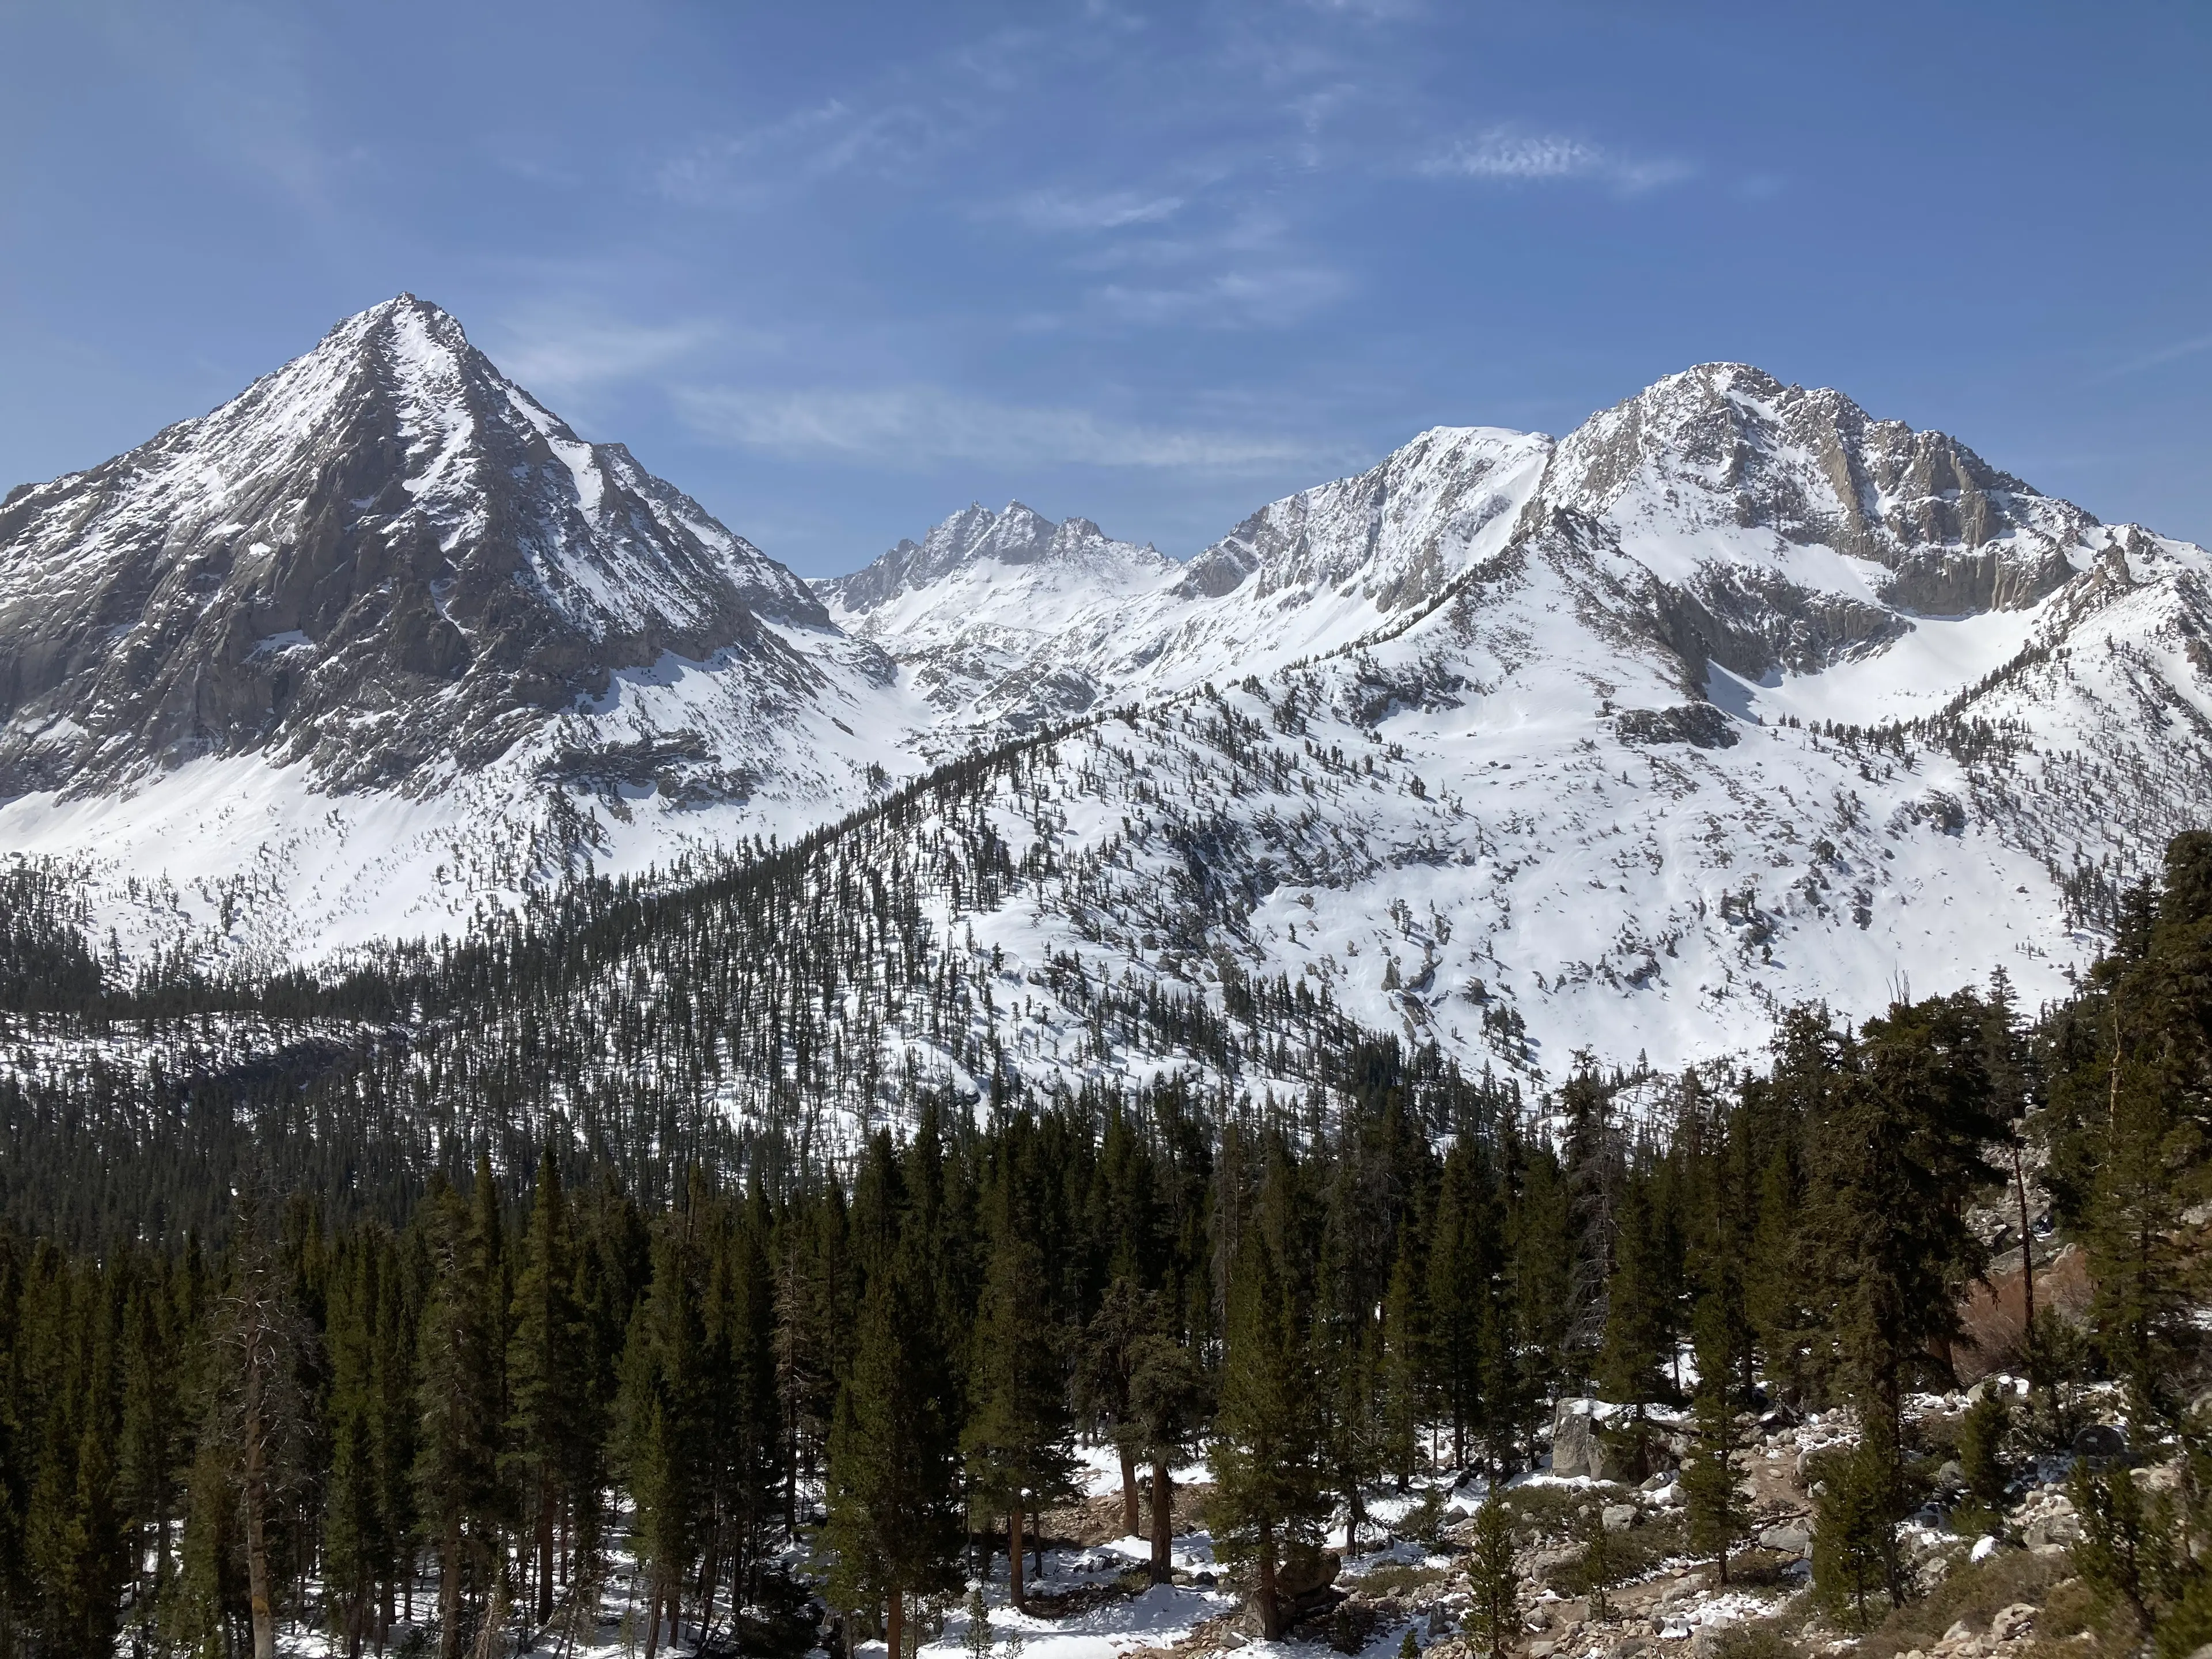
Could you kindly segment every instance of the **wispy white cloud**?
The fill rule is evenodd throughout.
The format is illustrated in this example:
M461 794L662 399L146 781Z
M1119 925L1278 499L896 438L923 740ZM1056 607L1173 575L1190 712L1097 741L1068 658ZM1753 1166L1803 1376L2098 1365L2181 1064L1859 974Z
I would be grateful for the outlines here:
M1342 274L1322 266L1296 266L1221 272L1180 283L1106 285L1092 292L1091 302L1109 318L1122 323L1147 325L1186 325L1226 328L1285 326L1302 319L1338 298L1347 286Z
M750 206L842 173L896 174L967 136L975 125L951 106L900 101L866 110L834 98L745 132L705 138L662 163L655 180L659 191L672 199L695 205Z
M1273 434L1170 428L1108 420L1082 410L1006 404L971 398L927 385L861 390L822 389L756 392L728 388L693 389L678 394L678 407L696 432L710 440L791 458L845 459L887 465L921 466L962 461L1005 466L1075 465L1193 472L1237 472L1314 461L1322 453L1309 441Z
M2100 378L2108 379L2142 372L2212 350L2212 332L2175 342L2114 365Z
M1528 132L1510 127L1495 127L1476 136L1458 138L1430 153L1416 164L1416 170L1427 176L1517 182L1588 179L1609 184L1626 192L1636 192L1681 182L1695 171L1686 162L1673 159L1636 157L1569 134Z
M999 211L1029 228L1041 233L1100 232L1160 222L1172 217L1185 206L1185 198L1179 195L1120 191L1085 194L1050 188L1018 197Z
M662 324L641 324L562 307L538 307L520 311L504 320L499 357L502 368L520 384L547 395L572 394L660 373L679 365L722 338L726 330L708 319L690 319Z

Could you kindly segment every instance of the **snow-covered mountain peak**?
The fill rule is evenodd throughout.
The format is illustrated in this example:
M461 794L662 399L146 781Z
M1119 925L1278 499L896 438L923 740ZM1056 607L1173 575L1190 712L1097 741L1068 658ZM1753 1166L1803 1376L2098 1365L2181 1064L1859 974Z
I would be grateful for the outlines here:
M1548 501L1615 523L1631 550L1650 555L1667 573L1692 581L1700 567L1727 566L1913 613L1949 615L2033 605L2073 574L2096 520L2071 504L2040 495L1943 433L1873 417L1840 392L1790 386L1748 364L1707 363L1668 377L1587 422L1559 443L1542 491Z
M920 543L904 538L861 571L815 584L842 619L854 622L892 605L900 611L898 626L909 627L934 605L913 599L955 580L963 591L981 583L1015 582L1027 590L1044 580L1065 592L1072 577L1103 592L1119 593L1156 579L1172 564L1154 549L1111 539L1092 520L1074 517L1057 524L1017 500L996 514L975 502L928 530ZM1052 572L1024 580L1009 577L1010 571L1030 566L1055 567Z

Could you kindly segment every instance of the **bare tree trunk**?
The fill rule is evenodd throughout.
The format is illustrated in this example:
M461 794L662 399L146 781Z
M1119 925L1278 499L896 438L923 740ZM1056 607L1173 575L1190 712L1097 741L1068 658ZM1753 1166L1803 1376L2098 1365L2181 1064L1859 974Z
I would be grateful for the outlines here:
M1172 1574L1172 1516L1173 1481L1168 1458L1164 1455L1154 1455L1152 1484L1152 1544L1151 1571L1153 1582L1163 1584L1170 1581Z
M275 1626L266 1526L267 1478L259 1400L261 1361L257 1345L248 1353L244 1484L249 1592L254 1659L275 1659Z
M1008 1522L1010 1566L1010 1605L1018 1611L1025 1611L1024 1582L1024 1554L1023 1527L1023 1501L1018 1492L1010 1503ZM890 1659L898 1659L895 1651Z
M1282 1639L1284 1630L1276 1590L1277 1573L1274 1536L1272 1525L1263 1524L1260 1531L1256 1593L1264 1637L1271 1641Z
M1120 1449L1123 1497L1124 1536L1139 1536L1139 1526L1136 1455L1133 1449L1125 1446Z
M2024 1329L2023 1342L2031 1388L2037 1386L2040 1372L2035 1342L2034 1267L2033 1259L2033 1235L2026 1192L2020 1145L2016 1137L2011 1149L2021 1231L2024 1303Z
M701 1580L696 1612L696 1625L700 1639L702 1643L713 1621L714 1600L719 1583L723 1528L719 1522L710 1530L702 1564Z
M536 1539L536 1625L541 1629L551 1620L554 1604L554 1544L556 1493L550 1481L543 1486L537 1519Z
M654 1659L659 1649L661 1618L664 1597L660 1573L656 1570L648 1601L649 1625L645 1650L645 1659Z
M890 1592L886 1625L887 1659L903 1659L905 1613L902 1589L895 1588Z
M440 1593L440 1659L456 1659L459 1650L461 1601L461 1542L459 1517L457 1513L448 1519L441 1557Z

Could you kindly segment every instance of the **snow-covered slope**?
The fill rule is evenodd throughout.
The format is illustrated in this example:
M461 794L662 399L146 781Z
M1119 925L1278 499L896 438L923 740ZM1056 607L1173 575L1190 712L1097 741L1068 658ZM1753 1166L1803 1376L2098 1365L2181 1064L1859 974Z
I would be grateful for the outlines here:
M872 732L892 691L888 659L836 629L806 586L614 445L588 445L471 347L454 319L404 295L342 322L319 345L222 406L94 470L9 493L0 516L0 843L14 850L86 854L123 898L161 893L159 921L142 901L121 905L127 939L202 927L274 951L455 926L477 902L596 857L622 866L663 860L685 845L806 823L865 796L871 766L898 758Z
M1083 617L1038 655L1084 663L1109 700L1146 702L1208 679L1218 691L1062 745L1063 841L1123 872L1102 904L1091 876L957 924L1024 963L1106 945L1136 974L1218 986L1222 972L1306 981L1371 1024L1557 1073L1573 1048L1668 1065L1757 1047L1782 1006L1813 999L1864 1014L1904 987L1943 990L2003 969L2030 1000L2055 994L2097 946L2117 885L2154 865L2167 836L2212 818L2212 562L2201 549L2096 520L1996 471L1949 438L1870 419L1838 393L1784 387L1753 368L1712 364L1666 380L1561 440L1431 433L1367 475L1274 503L1167 585ZM1002 830L1017 860L1040 839L1033 805L1011 803ZM1004 714L985 698L967 716L987 726ZM890 627L874 636L902 658L909 645Z
M965 1037L872 1025L864 1041L955 1071L993 1053L1042 1079L1147 1075L1188 1055L1103 1053L1065 964L1221 1000L1260 979L1307 985L1369 1024L1554 1077L1573 1048L1669 1065L1755 1047L1784 1005L1823 999L1851 1013L2005 970L2034 1000L2095 951L2118 885L2151 866L2169 834L2212 817L2212 557L2039 495L1955 443L1734 364L1674 374L1558 440L1480 427L1431 430L1366 472L1273 502L1186 563L1029 509L972 507L853 575L808 587L611 446L586 446L467 345L450 317L405 298L366 313L229 405L93 471L12 495L0 517L0 846L77 860L126 949L160 939L275 956L465 926L475 908L583 864L631 871L831 823L903 772L1073 720L1073 732L945 795L961 823L907 809L872 833L913 838L906 862L928 870L982 817L1003 867L929 888L931 950L988 959L1020 993L977 1002Z

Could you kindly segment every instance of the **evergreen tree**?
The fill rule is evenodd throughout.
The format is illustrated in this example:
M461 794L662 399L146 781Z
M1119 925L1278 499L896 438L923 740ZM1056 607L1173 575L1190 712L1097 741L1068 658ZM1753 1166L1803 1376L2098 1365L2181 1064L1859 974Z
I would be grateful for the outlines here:
M1315 1387L1289 1294L1263 1234L1255 1230L1236 1252L1232 1267L1218 1413L1206 1455L1214 1480L1212 1514L1216 1534L1227 1559L1250 1563L1254 1575L1252 1601L1265 1637L1279 1640L1285 1626L1276 1589L1276 1573L1285 1544L1313 1537L1328 1510L1317 1455L1319 1437Z
M415 1507L439 1557L439 1659L456 1659L464 1639L464 1589L485 1595L493 1568L500 1500L497 1471L501 1415L493 1354L496 1334L489 1318L493 1292L486 1279L486 1247L466 1200L440 1182L426 1200L425 1225L431 1261L429 1292L419 1322L415 1447L412 1471Z
M1476 1512L1475 1525L1468 1559L1468 1577L1471 1600L1470 1625L1490 1659L1503 1659L1519 1638L1518 1584L1512 1516L1501 1498L1493 1490Z
M851 1610L884 1606L890 1654L905 1654L907 1597L942 1593L956 1586L960 1542L957 1426L948 1411L948 1364L927 1314L930 1305L917 1249L896 1252L872 1276L861 1304L859 1337L851 1373L841 1392L829 1448L829 1518L821 1537L835 1559L828 1585L834 1604Z
M543 1626L553 1615L555 1583L555 1536L562 1499L574 1489L582 1466L586 1424L577 1356L582 1344L581 1316L574 1301L575 1272L567 1203L554 1151L549 1146L541 1158L513 1300L507 1349L509 1405L503 1474L520 1498L520 1512L530 1534L536 1624Z
M1997 1177L1981 1149L2004 1132L1990 1113L1988 1079L1982 1060L1980 1007L1969 993L1911 1006L1895 1005L1885 1018L1867 1022L1844 1075L1812 1120L1809 1150L1814 1184L1807 1218L1831 1291L1838 1355L1860 1418L1863 1459L1856 1473L1861 1500L1896 1520L1903 1512L1902 1412L1905 1390L1932 1346L1956 1336L1958 1291L1983 1263L1979 1243L1966 1224L1965 1209L1972 1188ZM1892 1534L1886 1533L1882 1559L1891 1600L1901 1600L1905 1589Z
M1694 1323L1698 1380L1693 1396L1694 1427L1692 1447L1680 1473L1692 1548L1715 1559L1717 1583L1728 1585L1729 1551L1746 1531L1750 1512L1734 1458L1742 1446L1734 1394L1736 1348L1728 1310L1717 1296L1710 1295L1700 1304Z
M1018 1609L1024 1606L1024 1518L1072 1490L1073 1460L1064 1376L1051 1327L1041 1316L1045 1303L1042 1255L1036 1245L1006 1224L994 1239L975 1332L970 1382L973 1412L962 1438L972 1493L1007 1516L1011 1601Z
M647 1293L635 1307L622 1365L619 1466L636 1506L633 1540L647 1576L646 1659L658 1653L664 1623L672 1641L680 1635L685 1578L699 1547L698 1522L703 1507L706 1413L705 1340L696 1263L686 1231L696 1211L688 1209L667 1218L653 1243L653 1273Z
M1151 1577L1155 1583L1170 1583L1172 1574L1174 1468L1199 1444L1207 1404L1207 1380L1198 1353L1169 1325L1170 1316L1164 1302L1155 1305L1153 1322L1139 1340L1133 1358L1130 1389L1130 1406L1143 1454L1150 1462Z

